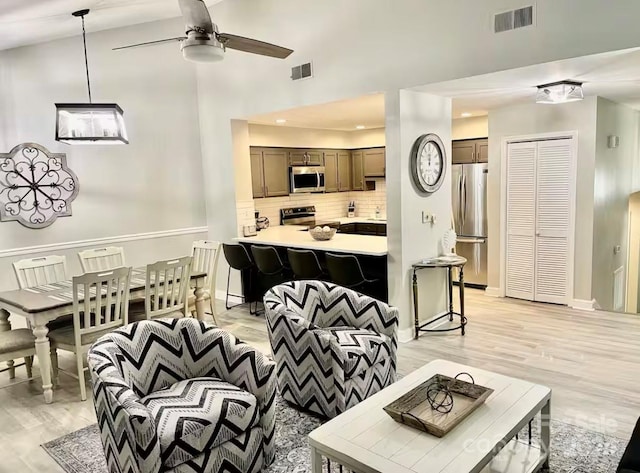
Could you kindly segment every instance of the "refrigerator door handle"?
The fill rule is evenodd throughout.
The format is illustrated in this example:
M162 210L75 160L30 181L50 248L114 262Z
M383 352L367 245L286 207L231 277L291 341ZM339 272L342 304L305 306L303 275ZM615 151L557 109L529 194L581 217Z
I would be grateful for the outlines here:
M458 232L462 232L463 224L463 216L462 193L462 179L463 173L462 175L462 171L458 177L457 187L458 197L458 217L457 215L458 223L458 228L459 226Z
M466 181L466 176L463 171L461 182L461 205L462 223L463 227L466 222L466 202L467 198Z

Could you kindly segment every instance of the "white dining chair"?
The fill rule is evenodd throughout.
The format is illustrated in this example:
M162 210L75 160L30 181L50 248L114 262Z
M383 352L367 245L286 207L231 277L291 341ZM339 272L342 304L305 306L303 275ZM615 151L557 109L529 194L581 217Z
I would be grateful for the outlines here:
M73 326L53 330L49 332L54 383L57 384L58 370L57 348L72 352L76 355L77 373L80 387L81 399L86 401L86 389L83 363L89 348L97 339L111 331L128 323L129 282L132 268L122 267L109 270L87 273L73 278Z
M188 308L188 291L190 287L192 256L188 256L166 261L160 261L147 265L145 291L145 315L148 320L163 317L186 317L190 314Z
M216 277L218 268L219 254L221 245L219 241L205 240L193 241L192 250L192 258L193 258L191 270L197 272L203 272L207 274L205 281L204 298L209 300L212 317L215 324L218 325L217 318L217 312L215 307ZM189 295L189 310L195 310L195 295Z
M51 255L34 258L24 259L14 262L13 265L19 285L21 289L44 285L63 281L68 279L67 275L66 256Z
M85 250L78 252L78 257L79 257L83 272L91 272L108 270L125 266L125 260L124 249L121 247L104 247Z
M67 273L66 256L50 255L40 257L24 259L14 262L13 266L20 289L35 287L67 280ZM20 329L20 333L16 330L11 331L6 335L0 335L0 353L0 361L6 361L10 374L10 380L15 377L14 360L24 356L26 370L30 379L32 375L33 354L28 344L31 325L27 322L28 329ZM47 324L50 329L69 325L71 321L71 316L65 316ZM5 347L21 348L19 350L10 349ZM30 353L25 355L21 352Z

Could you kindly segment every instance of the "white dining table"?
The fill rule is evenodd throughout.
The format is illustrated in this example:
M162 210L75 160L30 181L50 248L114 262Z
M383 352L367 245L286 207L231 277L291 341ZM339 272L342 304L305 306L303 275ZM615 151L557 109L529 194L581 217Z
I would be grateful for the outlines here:
M53 389L50 365L50 345L47 324L56 319L73 313L73 288L71 280L30 288L0 292L0 331L11 330L10 315L22 316L29 321L35 337L35 347L40 369L44 399L46 403L51 403L53 399ZM202 321L205 316L205 310L204 289L206 273L202 272L191 272L191 286L194 292L197 318ZM146 267L132 269L130 284L130 300L143 299L145 295L146 273Z

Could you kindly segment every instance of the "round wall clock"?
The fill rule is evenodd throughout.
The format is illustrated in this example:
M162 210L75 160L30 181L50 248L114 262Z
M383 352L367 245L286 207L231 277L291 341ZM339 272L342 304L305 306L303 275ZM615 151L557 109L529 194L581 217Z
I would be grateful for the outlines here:
M414 143L410 159L411 163L411 172L414 184L417 190L424 194L429 194L434 192L440 188L444 179L446 172L446 158L445 149L442 140L435 134L426 134L419 137Z

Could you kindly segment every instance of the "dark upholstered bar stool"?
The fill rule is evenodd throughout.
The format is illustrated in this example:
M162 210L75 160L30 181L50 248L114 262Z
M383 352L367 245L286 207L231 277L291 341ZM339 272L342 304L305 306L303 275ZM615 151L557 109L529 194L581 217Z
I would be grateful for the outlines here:
M229 289L231 269L233 269L242 272L247 271L249 276L246 288L249 294L253 294L254 288L253 279L251 275L251 270L253 266L253 263L247 250L243 245L234 245L223 243L223 251L226 260L229 266L227 282L225 305L227 310L242 304L238 304L229 307ZM257 301L255 311L251 307L251 301L249 304L249 310L251 314L255 314L257 310Z
M367 279L363 272L360 264L356 256L352 255L347 255L327 253L326 256L327 267L331 281L338 285L352 289L359 290L365 286L370 286L379 282L379 279Z
M318 280L323 279L324 274L319 262L316 253L310 250L298 250L289 248L287 251L289 263L296 279L301 280Z
M286 272L290 273L280 257L275 247L269 246L261 246L251 245L251 251L255 264L259 273L258 289L261 297L272 287L284 282L290 280Z

